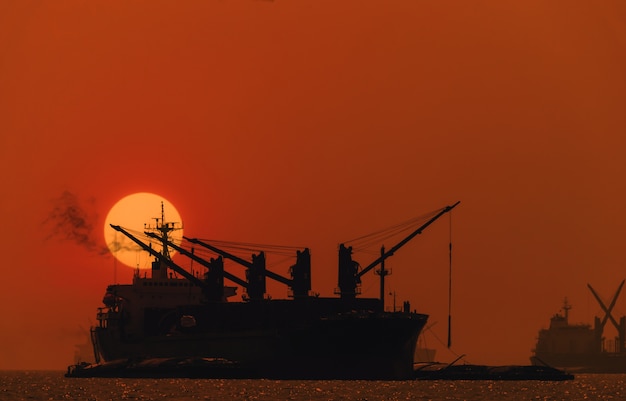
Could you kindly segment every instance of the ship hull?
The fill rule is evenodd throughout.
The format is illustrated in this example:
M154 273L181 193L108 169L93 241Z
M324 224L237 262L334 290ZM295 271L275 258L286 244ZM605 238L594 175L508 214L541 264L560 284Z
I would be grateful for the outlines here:
M182 308L176 310L147 313L147 331L153 334L133 339L117 330L99 327L94 328L94 341L98 352L105 361L124 359L197 357L223 359L233 362L251 376L283 378L402 379L410 379L413 374L413 360L417 339L427 320L427 315L414 313L364 312L338 312L339 303L334 300L317 299L299 303L292 301L269 301L262 304L244 303L230 303ZM163 322L167 317L194 316L198 324L192 328L176 327L166 333L154 333L153 321Z

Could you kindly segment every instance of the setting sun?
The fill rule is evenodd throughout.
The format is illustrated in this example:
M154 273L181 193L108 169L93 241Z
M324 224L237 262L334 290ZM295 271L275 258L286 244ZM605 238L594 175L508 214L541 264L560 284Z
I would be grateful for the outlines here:
M170 202L161 196L150 193L136 193L127 196L118 201L110 210L105 220L104 233L107 245L112 254L122 263L133 268L150 268L151 257L131 240L119 232L111 228L111 224L120 226L141 239L145 238L144 230L155 227L157 223L161 224L161 213L163 209L165 222L174 223L179 229L172 232L171 237L175 242L180 242L183 234L181 218L178 212ZM152 244L153 249L160 252L161 248L159 241L146 239L145 242ZM164 208L161 210L161 203Z

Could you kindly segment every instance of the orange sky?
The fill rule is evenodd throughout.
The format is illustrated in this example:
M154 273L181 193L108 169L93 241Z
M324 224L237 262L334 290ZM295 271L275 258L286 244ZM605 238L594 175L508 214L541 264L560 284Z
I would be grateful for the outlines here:
M0 369L63 369L73 361L73 345L83 340L79 331L93 323L105 289L114 277L112 256L99 254L105 215L120 197L143 190L160 194L177 206L190 236L239 241L309 246L313 254L313 290L330 297L336 283L336 244L461 200L453 215L454 262L453 351L474 363L527 364L538 331L567 297L573 305L572 320L589 322L602 312L585 287L588 282L608 300L626 274L624 194L626 169L626 3L619 1L442 2L414 0L182 1L8 1L0 3L0 176L4 187L0 203L4 252L0 298ZM445 342L447 313L447 217L408 244L389 261L394 273L388 280L389 290L431 316L432 332ZM93 224L91 249L51 235L51 224L42 224L65 192L73 194ZM456 358L430 335L428 345L437 347L440 361ZM377 296L375 275L362 284L365 295ZM118 281L131 280L132 269L117 268ZM625 294L615 308L615 316L626 314ZM358 259L364 265L373 259L366 255ZM273 297L286 296L280 287Z

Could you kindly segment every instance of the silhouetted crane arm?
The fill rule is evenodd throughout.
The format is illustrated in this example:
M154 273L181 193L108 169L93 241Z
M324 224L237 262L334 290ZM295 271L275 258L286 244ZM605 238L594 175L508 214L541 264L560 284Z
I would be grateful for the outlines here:
M183 255L188 257L208 268L211 268L211 264L206 260L201 258L181 247L170 241L166 241L167 245L171 247ZM248 284L246 281L239 278L225 271L224 272L224 278L228 279L237 284L247 289ZM149 236L158 240L162 240L159 236L154 233L148 232L144 233Z
M421 232L438 219L445 214L449 212L461 202L459 201L450 206L447 206L444 208L437 214L409 235L387 251L383 254L377 259L358 273L357 272L357 277L361 277L380 263L387 258L391 256L400 248L408 242L417 235L423 233Z
M292 280L282 276L269 270L265 270L265 275L270 278L274 280L282 283L289 286L292 286L293 282Z
M205 242L199 240L195 238L190 238L183 236L184 239L192 243L199 245L208 249L215 253L219 254L225 258L230 259L248 268L252 267L252 263L248 261L230 253L225 251Z
M202 241L195 238L189 238L183 236L183 238L190 242L204 247L224 257L225 258L230 259L248 268L252 268L252 263L248 261L221 249L217 248L212 245ZM265 275L270 278L289 286L293 285L293 281L269 270L265 270Z
M121 227L116 225L110 224L111 227L117 231L120 232L137 244L143 249L164 263L173 270L186 278L190 281L199 286L205 289L208 289L208 285L204 282L191 274L179 266L169 259L164 257L158 252L153 249L129 233Z
M604 304L604 303L600 297L592 287L590 284L586 284L594 296L605 313L605 315L601 323L601 327L603 328L608 320L610 319L613 325L619 330L620 325L617 322L612 316L611 312L614 307L618 297L626 281L624 279L619 286L608 308Z

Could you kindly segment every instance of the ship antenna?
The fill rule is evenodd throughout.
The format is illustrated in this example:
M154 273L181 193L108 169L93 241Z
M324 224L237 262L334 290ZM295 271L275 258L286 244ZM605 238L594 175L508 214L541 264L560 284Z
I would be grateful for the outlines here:
M161 201L161 223L159 226L157 218L157 230L161 231L162 249L162 254L165 258L169 259L169 252L167 243L168 241L168 233L174 228L170 228L170 224L165 222L164 215L164 203L165 202Z
M164 219L164 203L165 202L161 201L161 221L163 224L165 220Z

